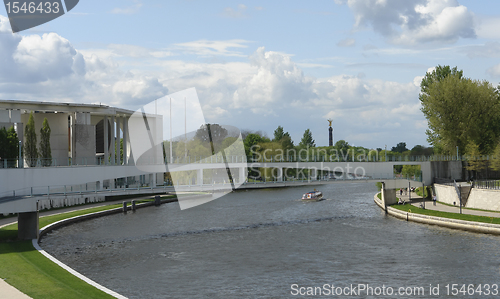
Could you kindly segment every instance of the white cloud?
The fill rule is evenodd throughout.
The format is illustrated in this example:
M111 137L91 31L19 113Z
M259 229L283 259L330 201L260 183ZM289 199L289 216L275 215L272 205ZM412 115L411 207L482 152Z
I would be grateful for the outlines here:
M226 7L223 12L223 16L230 18L246 18L247 16L246 12L247 8L247 6L243 4L239 4L236 10L230 7Z
M491 76L494 77L500 77L500 64L498 64L493 66L489 68L488 68L486 72Z
M138 1L133 1L136 3L132 5L124 8L115 8L111 10L111 13L114 14L125 14L129 15L130 14L134 14L138 12L143 5L143 4Z
M291 61L290 57L282 54L270 51L266 53L264 47L260 47L251 57L252 64L257 68L256 72L249 79L246 84L242 85L235 91L233 97L235 108L248 107L258 102L260 106L275 105L286 105L298 100L308 100L316 96L312 91L310 85L310 79L305 77L302 71Z
M476 32L479 38L494 39L499 39L500 37L500 30L497 29L500 28L500 18L498 17L486 16L476 16L475 19L476 24L477 22L477 27Z
M411 0L407 1L393 0L350 0L346 2L353 12L355 17L355 28L359 29L370 26L375 31L381 34L387 38L389 42L396 44L409 45L417 45L421 43L454 43L460 38L476 38L474 16L464 5L459 5L456 0Z
M0 72L0 98L29 100L94 103L99 102L110 105L134 110L147 103L166 94L193 87L197 90L207 121L229 124L244 128L268 131L282 124L297 142L306 128L311 128L319 145L321 137L317 135L327 126L323 118L333 117L336 139L356 138L368 132L367 143L374 142L379 138L395 135L394 129L398 124L402 128L413 126L424 119L414 108L418 100L418 87L413 82L401 83L366 79L361 76L338 75L326 78L317 78L304 75L302 67L310 66L294 63L292 55L258 48L251 56L240 62L207 62L185 61L178 57L165 59L170 54L152 55L171 51L121 45L108 45L100 49L78 50L67 40L56 34L21 36L5 30L0 35L0 57L4 60ZM197 53L204 53L205 48L220 55L234 55L232 48L245 49L247 41L239 40L224 41L196 41L173 46L177 50L190 48ZM0 28L4 28L6 17L0 17Z
M233 56L246 57L241 52L237 51L229 50L231 48L245 48L249 47L246 44L251 42L246 40L238 39L233 40L217 41L203 40L199 40L190 42L173 44L175 49L181 50L185 53L195 54L202 56Z
M115 102L112 103L115 105L144 105L167 94L168 94L168 89L159 82L157 78L137 76L133 76L130 79L126 78L119 81L114 84L112 89L113 93L117 98Z
M351 38L347 38L342 40L337 43L337 46L342 47L350 47L355 46L355 40Z

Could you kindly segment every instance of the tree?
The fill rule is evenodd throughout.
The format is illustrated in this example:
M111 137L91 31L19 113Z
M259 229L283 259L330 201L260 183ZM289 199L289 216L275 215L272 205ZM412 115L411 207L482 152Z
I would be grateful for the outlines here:
M272 141L275 142L280 142L284 150L291 149L295 146L294 145L293 142L289 133L284 131L283 127L279 126L278 127L274 132L274 137Z
M420 145L415 145L411 150L411 151L410 155L415 156L429 156L433 154L433 148L431 147L427 147Z
M421 166L419 165L403 165L401 171L402 176L405 177L416 177L420 176L421 170Z
M335 143L335 147L341 155L343 155L347 154L350 147L350 145L344 140L340 140Z
M492 87L489 82L473 80L462 77L462 71L458 71L454 68L438 66L432 74L427 73L421 84L421 92L419 97L422 105L421 109L428 121L429 128L426 132L429 143L433 145L436 150L448 154L455 154L457 145L460 152L465 153L467 144L474 142L478 147L480 153L489 154L500 138L500 103L498 90Z
M10 168L11 167L15 167L15 161L13 161L19 157L19 139L17 133L12 125L7 132L7 148L5 157L10 160L8 164Z
M42 165L45 166L50 166L52 162L51 159L52 158L51 154L51 150L50 139L51 131L47 118L44 118L44 120L42 124L42 128L40 130L40 157L42 160Z
M245 137L244 142L245 151L248 157L250 154L250 149L254 146L258 144L263 143L270 142L269 138L262 136L256 133L250 133Z
M38 157L37 142L37 138L35 128L35 124L34 120L33 113L30 114L28 122L25 127L25 140L24 149L25 159L27 160L28 166L32 167L36 166L36 164Z
M408 151L407 147L406 149L406 144L405 142L401 142L399 143L398 143L396 147L392 147L391 151L395 152L402 153L406 151Z
M476 176L476 180L477 178L477 173L486 167L485 163L486 162L482 160L480 151L479 147L476 143L472 142L467 145L466 150L467 156L468 154L467 161L467 170L475 172Z
M310 129L306 129L301 140L299 144L299 147L305 147L303 148L311 147L315 147L315 142L312 136L312 131L311 133Z
M491 168L496 171L500 171L500 142L496 147L493 153L493 156L490 163Z
M227 130L221 126L217 124L207 124L202 126L196 131L195 138L199 139L204 144L210 144L211 150L213 155L219 150L219 146L228 134Z
M463 70L458 71L457 67L451 68L448 66L444 66L438 65L431 73L427 72L421 82L421 94L428 94L429 89L433 84L441 81L447 77L451 75L456 76L461 79L463 75Z
M274 132L274 137L272 141L280 141L285 135L285 133L283 127L279 126L278 127ZM287 132L286 134L288 134Z

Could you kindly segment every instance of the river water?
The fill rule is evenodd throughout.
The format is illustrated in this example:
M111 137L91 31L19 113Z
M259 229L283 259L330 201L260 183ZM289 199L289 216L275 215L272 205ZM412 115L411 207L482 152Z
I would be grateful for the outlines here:
M466 232L403 221L385 215L373 201L376 188L373 183L358 182L354 183L336 183L319 187L328 200L306 204L297 199L310 188L304 187L239 191L197 207L181 211L177 203L141 209L134 213L112 215L71 225L52 232L42 240L41 247L66 264L95 281L129 298L271 298L294 297L299 294L314 294L318 297L332 297L331 292L354 298L410 298L420 291L420 298L442 298L454 290L452 284L457 284L457 291L463 285L474 284L472 293L448 297L491 297L495 292L495 284L500 284L500 237ZM488 287L490 296L484 296ZM479 295L479 286L483 294Z

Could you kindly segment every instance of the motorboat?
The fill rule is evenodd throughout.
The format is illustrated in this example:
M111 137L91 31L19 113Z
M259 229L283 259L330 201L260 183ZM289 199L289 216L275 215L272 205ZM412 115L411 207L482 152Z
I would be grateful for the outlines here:
M303 194L302 199L304 201L319 201L323 200L323 195L321 191L314 190L314 191Z

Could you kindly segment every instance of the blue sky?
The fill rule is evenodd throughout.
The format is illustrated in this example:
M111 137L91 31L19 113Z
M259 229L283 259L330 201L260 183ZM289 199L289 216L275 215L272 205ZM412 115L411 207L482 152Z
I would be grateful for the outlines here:
M493 1L418 0L242 1L177 1L135 0L105 1L80 0L79 4L69 13L44 25L12 35L4 7L0 8L0 98L7 99L88 103L102 103L134 110L164 95L193 87L197 89L207 121L233 125L241 129L260 130L270 135L278 125L283 126L297 144L306 129L310 128L317 145L328 145L328 119L332 117L336 140L343 139L352 144L374 148L391 147L404 140L410 148L417 144L427 145L425 133L427 125L418 100L420 80L426 72L438 64L456 66L464 71L466 77L488 81L496 86L500 79L500 3Z

